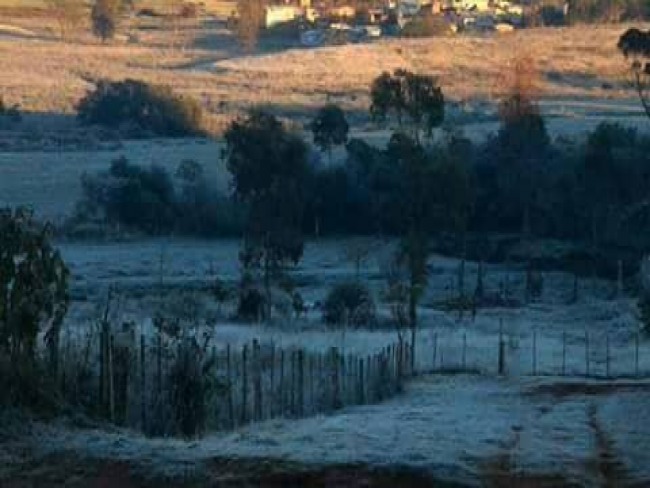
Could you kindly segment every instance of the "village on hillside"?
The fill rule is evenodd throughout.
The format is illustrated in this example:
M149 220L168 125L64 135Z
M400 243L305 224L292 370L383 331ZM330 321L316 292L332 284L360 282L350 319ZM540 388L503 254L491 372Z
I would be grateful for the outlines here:
M348 3L326 4L322 1L302 0L280 0L265 7L264 27L269 30L296 23L300 26L300 41L303 46L314 47L329 44L344 44L348 42L361 42L386 36L421 37L433 35L449 35L462 32L479 33L493 32L506 33L526 26L526 17L541 14L529 7L507 0L384 0L365 3L361 6ZM544 17L553 17L555 23L560 23L568 14L568 3L558 7L545 7ZM232 20L236 21L236 9L233 7Z

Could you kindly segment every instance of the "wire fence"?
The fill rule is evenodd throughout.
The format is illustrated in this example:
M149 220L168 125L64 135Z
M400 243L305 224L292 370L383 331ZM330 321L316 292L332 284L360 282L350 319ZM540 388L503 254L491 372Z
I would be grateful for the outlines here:
M321 352L298 347L277 347L274 343L255 340L242 345L211 345L207 340L202 344L195 338L173 339L162 333L125 340L120 334L105 326L99 334L84 343L66 347L63 362L62 388L68 400L111 422L139 430L148 435L194 437L209 431L227 431L255 422L276 418L297 418L330 413L347 406L377 403L398 395L406 382L416 375L462 373L496 376L555 376L601 378L650 378L650 349L647 341L639 333L624 339L586 331L583 336L575 333L539 334L536 330L526 333L505 333L502 326L497 334L478 334L474 331L431 329L419 332L414 354L407 342L395 342L368 354L350 354L334 346Z
M536 330L524 333L505 332L502 327L497 334L489 335L466 331L431 330L425 333L417 349L416 371L420 373L460 372L486 375L529 376L564 376L608 379L625 378L650 378L650 344L640 332L622 338L612 333L587 331L582 334L574 332L541 333Z
M410 346L404 342L391 344L371 354L344 354L337 346L320 353L302 348L283 348L256 340L237 348L228 344L222 347L201 345L194 339L170 340L161 334L151 337L141 336L137 345L123 343L118 336L106 329L99 334L99 347L88 346L96 360L88 360L84 367L78 359L68 357L64 369L63 390L71 402L84 405L87 409L112 422L140 430L148 435L193 437L207 431L229 430L251 423L279 417L297 418L332 412L346 406L376 403L394 396L402 390L403 382L414 374L410 366Z

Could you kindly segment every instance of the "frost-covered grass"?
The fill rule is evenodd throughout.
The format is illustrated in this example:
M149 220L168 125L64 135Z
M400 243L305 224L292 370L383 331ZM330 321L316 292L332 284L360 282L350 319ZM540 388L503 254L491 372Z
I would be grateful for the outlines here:
M423 468L440 477L471 485L483 484L495 459L507 459L508 474L524 477L558 475L560 479L593 487L609 476L609 482L642 486L650 481L650 382L563 382L557 379L515 381L451 375L425 377L408 386L405 395L379 405L347 408L336 415L299 420L274 420L243 428L231 434L208 437L200 441L149 440L124 431L81 430L41 424L32 430L38 456L66 450L84 457L115 461L123 460L155 475L177 476L204 470L212 458L259 457L317 464L362 463L376 466L403 465ZM602 465L602 436L608 439L608 457L620 464L616 479L611 479Z
M391 325L390 312L381 299L385 284L381 271L393 244L389 241L374 241L374 250L361 268L360 279L369 285L376 297L383 326L376 330L333 330L324 326L316 309L300 319L276 313L272 324L242 324L229 321L234 303L225 304L222 310L209 295L209 285L217 277L235 287L239 276L238 241L147 240L134 242L105 244L61 243L62 254L71 267L73 279L72 290L74 298L66 328L76 334L101 317L108 287L115 286L118 294L111 307L115 323L132 320L137 324L137 333L153 334L151 317L162 310L170 316L186 317L185 323L209 328L218 347L228 344L238 347L255 339L281 347L302 347L314 351L337 347L348 353L369 354L396 341L396 331ZM639 328L634 300L629 297L614 298L615 283L600 279L582 279L578 303L569 304L573 283L571 276L558 272L544 273L544 288L541 298L530 304L524 303L525 269L519 266L486 265L484 279L486 292L494 294L505 287L519 306L479 309L474 320L467 311L461 319L458 313L441 310L437 304L456 295L458 260L433 255L429 264L429 284L420 306L420 328L416 358L420 370L461 368L464 348L466 368L493 373L497 371L499 334L501 329L505 343L506 371L510 374L532 374L534 365L538 374L561 374L564 360L566 374L586 374L586 335L589 341L589 374L603 376L607 369L607 343L609 339L609 371L611 376L624 376L636 373L635 343ZM308 303L322 302L331 285L356 278L355 268L345 254L349 240L308 241L304 260L291 272L298 290ZM639 337L639 372L650 373L650 341L642 333ZM477 264L467 263L466 293L471 294L475 286ZM533 349L538 353L533 364Z

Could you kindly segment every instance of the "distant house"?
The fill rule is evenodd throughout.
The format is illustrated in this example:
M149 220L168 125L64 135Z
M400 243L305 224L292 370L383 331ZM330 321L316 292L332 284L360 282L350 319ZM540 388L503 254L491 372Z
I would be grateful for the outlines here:
M269 28L274 26L280 24L292 21L302 14L302 9L292 5L271 5L266 7L265 12L265 27Z
M463 6L464 10L484 12L492 9L492 0L463 0Z
M355 17L356 13L356 9L349 5L344 5L342 6L334 7L330 8L328 13L332 17L343 19L351 19Z

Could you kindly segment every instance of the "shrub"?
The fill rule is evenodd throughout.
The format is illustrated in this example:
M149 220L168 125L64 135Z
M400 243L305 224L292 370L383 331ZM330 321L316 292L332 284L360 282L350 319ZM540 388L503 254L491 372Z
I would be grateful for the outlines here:
M372 296L369 290L366 286L356 282L348 282L335 285L328 294L323 306L323 318L326 323L332 325L344 325L357 327L374 325L376 322L376 307Z
M96 0L91 10L91 21L93 34L105 41L114 37L120 13L121 1L119 0Z
M0 369L7 368L13 372L2 393L12 402L30 403L42 380L43 373L37 360L37 339L42 333L48 348L49 373L56 378L59 361L59 340L60 328L68 308L68 269L57 251L51 246L48 229L34 222L30 211L23 209L1 209L0 214ZM0 381L4 373L0 370Z
M186 339L181 341L178 348L178 355L172 364L169 376L170 386L170 399L174 417L175 433L187 438L193 438L201 435L205 429L205 425L207 414L207 401L211 391L216 386L213 381L214 374L213 370L214 364L214 359L208 357L205 348L200 346L194 339Z
M176 95L169 87L152 85L136 80L128 79L123 81L115 82L104 80L98 82L94 91L88 93L78 104L78 116L81 122L88 124L97 124L117 129L132 126L159 136L174 137L194 136L205 134L201 127L202 109L196 101Z
M258 287L248 285L244 285L239 293L239 299L237 313L239 319L247 321L259 322L266 318L267 302L264 292Z
M101 231L102 223L152 235L175 233L194 236L207 237L239 235L243 228L246 208L219 194L216 188L209 185L203 174L201 165L193 161L185 161L181 163L173 179L165 169L157 166L143 167L129 162L123 157L112 162L109 170L92 175L84 174L82 178L82 197L78 203L74 217L68 223L68 232L92 235Z
M130 162L123 157L112 162L109 171L95 176L83 175L82 180L83 197L79 209L79 215L84 218L91 216L100 216L110 223L123 225L131 229L140 230L150 234L160 234L172 231L176 220L176 198L173 182L165 170L159 167L143 168Z

